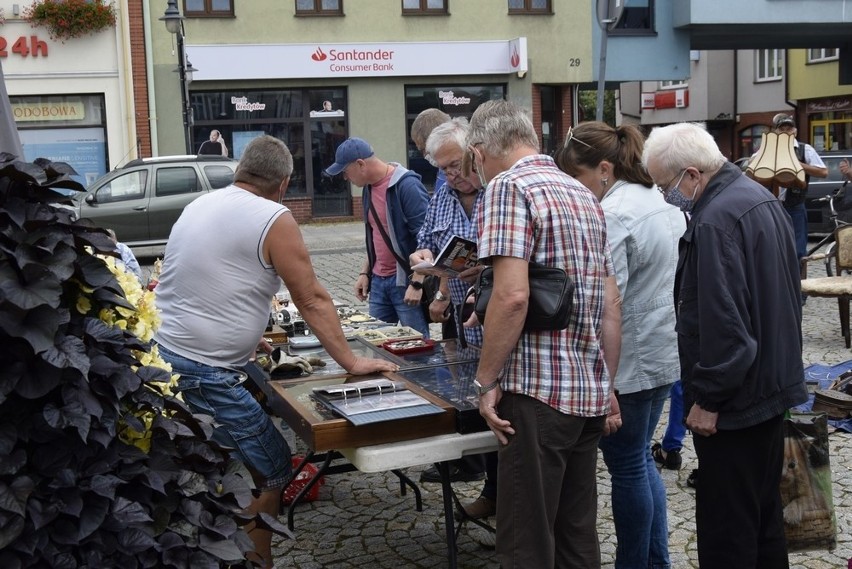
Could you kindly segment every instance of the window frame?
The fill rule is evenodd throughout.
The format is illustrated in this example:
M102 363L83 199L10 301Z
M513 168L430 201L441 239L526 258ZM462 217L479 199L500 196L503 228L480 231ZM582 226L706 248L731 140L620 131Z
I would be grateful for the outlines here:
M531 5L534 0L523 0L524 8L513 8L507 4L508 12L509 15L553 15L553 0L545 0L548 5L544 8L534 9Z
M213 0L202 0L204 5L204 11L198 11L188 10L187 5L187 0L183 0L183 15L186 17L196 18L215 17L229 17L233 18L235 16L234 7L234 0L228 0L230 6L229 10L213 10L212 6Z
M298 17L336 17L344 15L344 9L343 0L338 0L338 8L334 10L328 9L324 9L322 6L322 0L313 0L314 8L310 10L299 9L297 0L294 0L294 5L295 15Z
M656 4L655 0L648 0L648 14L649 24L647 28L643 27L615 27L607 31L610 36L656 36L656 17L655 19ZM619 22L619 26L626 22L626 16L629 15L626 11L630 9L637 9L625 6L625 12L622 16Z
M783 55L784 51L781 49L759 49L754 51L754 65L755 75L754 82L761 83L779 81L783 79L784 71L784 59ZM770 74L773 67L776 70L774 75ZM765 71L763 74L761 68Z
M428 5L429 0L417 0L421 7L417 8L405 8L405 0L401 0L401 12L403 16L433 15L440 16L449 15L449 0L441 0L443 5L441 8L429 8Z
M839 58L839 48L809 48L807 51L807 64L816 63L820 63L832 61L837 61ZM834 52L829 56L828 52ZM815 55L817 51L820 55Z
M658 88L660 90L673 90L688 87L688 80L665 80L663 81L659 81Z

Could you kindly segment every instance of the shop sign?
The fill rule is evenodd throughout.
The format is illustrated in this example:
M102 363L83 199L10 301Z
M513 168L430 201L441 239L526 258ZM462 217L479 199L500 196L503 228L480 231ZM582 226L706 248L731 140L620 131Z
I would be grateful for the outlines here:
M806 113L816 113L838 111L844 111L852 109L852 98L846 97L836 97L834 98L830 98L808 101L806 104Z
M10 40L4 36L0 36L0 58L4 58L9 57L10 53L22 57L48 57L48 42L39 39L37 35L30 36L21 36L17 38L10 44Z
M641 109L655 109L655 92L642 92L641 95Z
M439 42L416 42L348 44L191 45L186 47L187 55L198 70L193 73L193 80L273 79L288 78L384 77L405 76L502 74L527 72L528 66L526 38L521 37L508 40Z
M58 102L38 103L11 103L13 117L16 122L41 121L56 121L83 120L85 117L85 108L82 102L72 102L56 101Z
M654 109L680 108L688 107L689 102L688 89L676 89L678 90L661 91L655 93L654 102Z

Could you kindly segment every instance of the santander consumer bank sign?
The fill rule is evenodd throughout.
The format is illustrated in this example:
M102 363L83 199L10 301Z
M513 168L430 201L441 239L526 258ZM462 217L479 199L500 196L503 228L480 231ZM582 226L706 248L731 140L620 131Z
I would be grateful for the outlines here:
M504 40L441 42L411 42L352 44L189 45L186 49L188 56L199 70L193 73L193 80L362 77L495 74L525 72L528 65L526 37Z

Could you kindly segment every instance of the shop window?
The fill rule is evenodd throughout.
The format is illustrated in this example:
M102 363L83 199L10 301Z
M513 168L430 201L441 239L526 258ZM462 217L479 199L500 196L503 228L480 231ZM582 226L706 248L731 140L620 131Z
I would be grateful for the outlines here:
M622 15L615 27L609 33L613 35L641 35L654 33L654 4L653 0L625 0Z
M296 0L296 15L303 16L343 16L343 0Z
M757 125L740 130L739 137L740 142L739 147L739 154L740 158L750 158L760 147L762 134L769 132L770 128L765 125Z
M552 9L551 0L508 0L508 14L552 14Z
M402 15L444 15L448 13L448 0L402 0Z
M232 0L184 0L184 14L188 17L203 17L207 16L222 17L234 17L234 9Z
M782 50L776 49L764 49L755 51L755 82L776 81L782 79L783 73L783 54Z
M818 63L828 61L833 61L838 59L838 48L817 48L817 49L808 49L807 62L810 63Z
M664 81L659 81L659 88L662 90L684 88L688 86L687 81L681 80L668 80Z

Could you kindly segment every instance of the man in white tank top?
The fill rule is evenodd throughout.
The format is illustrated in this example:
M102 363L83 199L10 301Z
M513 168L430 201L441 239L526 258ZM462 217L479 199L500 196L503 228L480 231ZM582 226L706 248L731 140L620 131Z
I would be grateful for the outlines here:
M242 385L247 375L241 369L255 353L268 321L271 300L283 279L298 310L333 359L352 375L399 369L394 363L354 356L345 338L330 296L317 279L299 229L291 213L281 203L294 167L292 157L284 142L267 135L254 139L246 148L237 168L233 185L201 197L187 207L172 230L166 250L162 274L156 291L163 324L155 336L162 356L181 377L177 386L192 411L213 416L217 426L213 438L232 448L252 473L259 491L249 511L277 516L283 487L291 477L290 448L259 404ZM248 558L261 567L272 567L270 531L254 528L248 531L256 549Z

